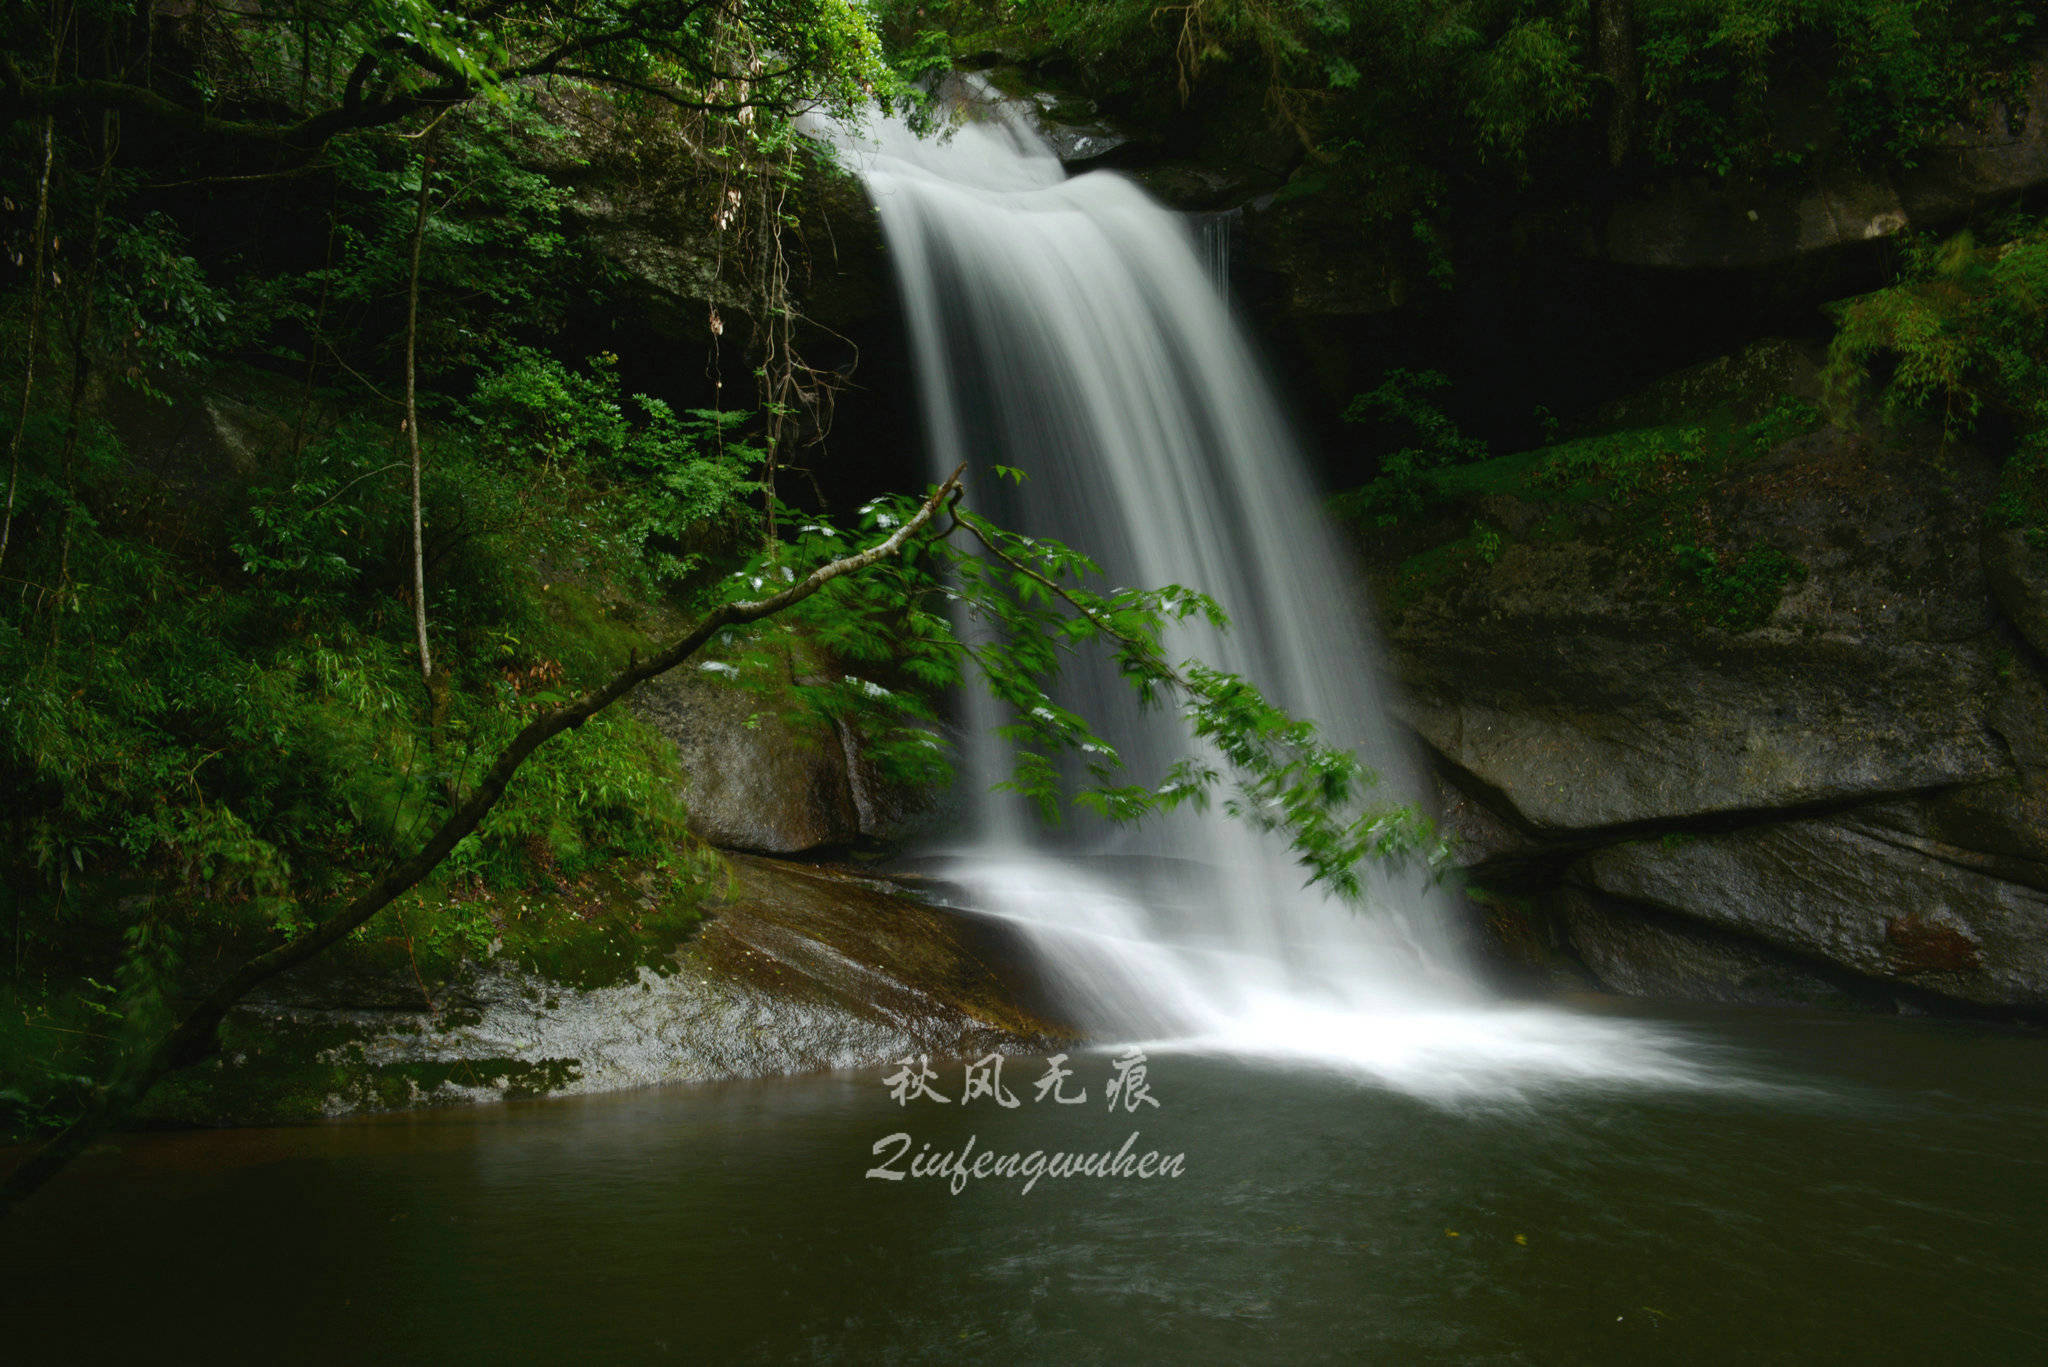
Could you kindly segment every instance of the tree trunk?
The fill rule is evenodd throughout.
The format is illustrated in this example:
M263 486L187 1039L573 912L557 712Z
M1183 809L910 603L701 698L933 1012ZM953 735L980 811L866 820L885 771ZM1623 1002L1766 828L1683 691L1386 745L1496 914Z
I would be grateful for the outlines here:
M410 501L413 613L420 668L437 732L445 709L445 686L438 683L430 652L424 582L422 495L422 454L417 403L417 347L421 265L424 233L430 210L429 179L434 157L430 148L422 148L419 164L419 183L410 252L404 370L404 427L408 440L410 460Z
M41 129L42 161L29 267L31 283L30 306L17 420L9 442L10 472L4 515L0 517L0 563L4 561L9 542L17 495L21 453L31 408L35 362L40 338L40 326L43 312L49 220L49 198L53 159L53 118L45 116Z
M1633 148L1640 89L1640 74L1637 50L1636 0L1592 0L1598 68L1612 89L1608 113L1608 152L1610 167L1620 167L1628 158Z

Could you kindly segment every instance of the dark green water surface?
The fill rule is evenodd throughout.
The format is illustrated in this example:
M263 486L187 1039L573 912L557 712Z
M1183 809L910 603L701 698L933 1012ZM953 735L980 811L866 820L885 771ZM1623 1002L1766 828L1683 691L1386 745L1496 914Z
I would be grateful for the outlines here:
M1148 1065L1156 1108L1111 1114L1101 1105L1106 1056L1074 1060L1088 1106L1031 1101L1042 1059L1004 1065L1018 1108L959 1104L960 1065L935 1063L950 1104L892 1102L880 1071L487 1107L292 1129L132 1137L78 1165L0 1233L0 1362L847 1362L2048 1363L2048 1037L1951 1024L1767 1012L1663 1019L1763 1088L1565 1092L1517 1104L1447 1111L1328 1072L1155 1052ZM865 1179L884 1135L999 1152L1114 1149L1135 1128L1134 1150L1186 1154L1181 1178L977 1180L956 1196L941 1179Z

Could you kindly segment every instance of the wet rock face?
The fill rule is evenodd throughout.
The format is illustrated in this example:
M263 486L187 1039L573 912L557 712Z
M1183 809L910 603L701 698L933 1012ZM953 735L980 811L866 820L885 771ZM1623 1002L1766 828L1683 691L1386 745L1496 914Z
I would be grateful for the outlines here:
M564 228L613 268L600 297L574 311L574 326L607 340L634 339L621 351L659 350L662 370L648 378L665 393L673 386L688 404L725 407L751 393L744 361L756 303L747 268L750 218L735 217L731 186L718 172L717 163L667 119L633 113L596 89L566 85L546 96L545 111L558 136L531 140L520 148L523 162L565 190ZM856 180L808 152L795 184L779 207L784 219L778 243L803 306L795 337L801 351L820 371L852 374L863 343L885 337L893 326L893 293L878 224ZM703 378L722 368L728 374L721 392Z
M776 716L769 701L718 678L680 671L642 685L631 705L676 744L686 780L683 794L694 833L720 848L766 854L797 854L873 841L894 842L914 832L928 815L931 795L890 782L862 752L859 736L839 727L813 732Z
M1845 801L1989 779L2005 771L1996 740L1984 722L1987 661L1937 647L1789 640L1759 642L1747 648L1592 634L1574 637L1507 631L1484 646L1466 643L1439 651L1410 709L1411 721L1437 754L1506 801L1514 818L1538 833L1558 833ZM1469 669L1472 684L1448 682ZM1513 658L1515 674L1501 673L1506 658Z
M1760 1005L1814 1004L1841 1007L1859 1006L1859 998L1819 961L1799 961L1748 938L1637 904L1615 901L1578 887L1566 887L1557 899L1557 914L1570 949L1606 989L1626 995L1672 1001Z
M907 1054L953 1057L1047 1051L1074 1032L1049 1011L1023 950L996 923L934 908L895 885L849 872L738 856L730 861L731 885L712 909L712 921L657 971L642 968L631 981L587 989L549 980L500 958L474 960L464 980L424 1010L418 983L408 977L378 984L341 974L290 983L237 1013L229 1035L259 1033L284 1045L268 1054L235 1052L186 1076L195 1082L179 1093L177 1119L258 1123L281 1118L271 1106L292 1088L265 1070L292 1069L291 1084L311 1066L323 1089L312 1101L326 1114L876 1066Z
M686 778L684 797L694 832L715 846L761 853L786 854L851 843L862 834L844 748L836 733L822 736L802 731L775 716L759 696L725 682L681 672L643 685L632 705L676 744Z
M2009 771L2007 750L1990 718L2000 657L1974 543L1982 479L1942 480L1912 451L1881 449L1826 431L1732 474L1715 493L1708 520L1727 545L1764 545L1806 568L1763 627L1737 633L1702 620L1674 599L1670 564L1617 543L1599 524L1608 511L1588 506L1574 535L1509 542L1495 562L1461 575L1404 609L1394 636L1412 724L1433 751L1531 831L1554 834L1863 800L1987 780ZM1490 508L1500 523L1523 521L1513 508Z
M1635 842L1596 849L1577 863L1575 877L1612 898L1680 914L1691 921L1742 932L1743 938L1860 974L1984 1006L2048 1007L2048 894L1989 871L1981 853L1916 833L1924 825L1918 806L1906 804L1839 818L1771 823L1711 837Z
M1495 496L1482 513L1506 538L1496 557L1399 599L1390 640L1412 727L1440 763L1449 823L1481 879L1546 901L1555 938L1610 989L1676 999L1924 1005L2048 1012L2048 682L2025 636L2038 596L2008 539L1980 532L1993 471L1964 452L1936 462L1906 439L1872 441L1824 430L1726 470L1696 512L1725 545L1764 545L1803 567L1761 625L1737 630L1687 609L1669 568L1615 529L1629 514L1607 499L1532 507Z

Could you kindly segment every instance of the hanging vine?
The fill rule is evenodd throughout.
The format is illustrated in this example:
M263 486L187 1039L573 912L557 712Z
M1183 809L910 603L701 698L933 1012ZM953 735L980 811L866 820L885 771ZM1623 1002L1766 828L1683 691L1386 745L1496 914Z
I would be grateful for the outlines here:
M713 294L730 288L750 321L746 349L761 425L762 542L772 549L779 540L778 514L784 473L802 474L819 506L826 501L805 453L821 449L830 431L835 398L847 382L847 373L809 365L797 344L800 325L818 326L797 308L787 231L794 223L788 200L803 175L802 137L788 111L764 109L752 102L753 84L766 70L755 39L745 25L738 0L725 7L719 35L725 62L741 73L714 85L709 102L732 107L732 113L697 115L707 134L698 144L719 173L712 217L716 235ZM721 341L726 327L715 297L708 306L712 379L722 407Z

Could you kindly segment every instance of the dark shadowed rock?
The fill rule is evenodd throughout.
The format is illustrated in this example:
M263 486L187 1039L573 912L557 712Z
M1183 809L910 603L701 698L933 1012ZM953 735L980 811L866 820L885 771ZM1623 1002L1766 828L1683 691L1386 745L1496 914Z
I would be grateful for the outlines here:
M1594 851L1577 863L1577 876L1602 893L1740 932L1751 939L1847 968L1859 975L1988 1006L2048 1007L2048 895L1973 867L1968 853L1907 831L1912 815L1896 824L1881 815L1792 821L1717 835L1629 842Z
M532 140L521 148L525 162L571 193L563 214L568 228L616 270L606 289L605 308L639 334L709 352L718 335L745 338L750 292L741 258L748 248L716 160L683 133L673 119L632 111L597 89L566 83L546 97L544 106L560 137ZM888 269L875 219L856 180L807 150L797 182L780 207L785 219L780 245L791 270L791 290L802 300L801 337L822 352L817 331L862 336L891 308Z
M798 729L778 718L759 696L722 680L680 671L643 685L633 701L636 710L676 744L686 778L684 794L694 832L715 846L761 853L795 853L852 842L862 832L844 748L836 733L821 736Z
M1898 191L1890 182L1847 166L1818 174L1805 186L1751 180L1698 177L1661 183L1644 198L1617 205L1607 219L1604 256L1615 264L1680 269L1723 269L1773 265L1802 255L1897 234L1910 224Z
M712 673L679 671L643 685L634 698L633 707L676 744L686 780L683 794L694 833L721 848L769 854L796 854L864 841L898 841L914 833L932 812L932 793L891 779L864 751L859 735L839 725L817 732L778 717L771 702Z
M1984 535L1983 562L1989 586L2002 612L2038 654L2048 660L2048 553L2031 546L2023 532L2008 528L1990 528Z
M1256 204L1246 217L1246 242L1259 267L1283 280L1283 305L1293 314L1312 317L1353 317L1380 314L1398 308L1407 300L1410 286L1395 242L1361 234L1359 226L1361 207L1353 198L1337 194L1299 194Z
M1508 545L1496 560L1433 584L1404 605L1391 636L1411 724L1433 751L1530 828L1547 834L1854 801L1988 780L2010 771L2007 753L1990 720L1999 656L1973 545L1982 479L1941 473L1907 449L1874 446L1826 432L1729 474L1710 497L1710 523L1729 545L1765 544L1807 569L1805 581L1790 585L1764 628L1735 632L1699 618L1676 599L1670 562L1616 539L1598 502L1578 506L1574 532Z
M1558 913L1568 945L1604 989L1624 995L1668 1000L1758 1005L1856 1005L1859 1000L1818 964L1799 962L1751 940L1641 904L1632 904L1581 888L1569 887L1557 899Z

